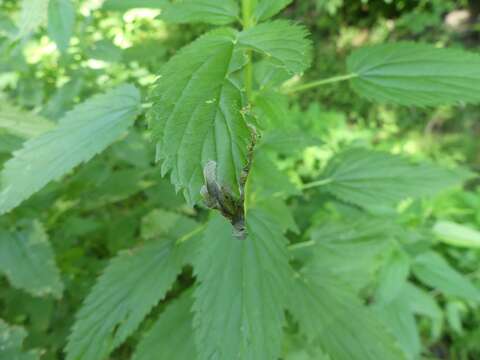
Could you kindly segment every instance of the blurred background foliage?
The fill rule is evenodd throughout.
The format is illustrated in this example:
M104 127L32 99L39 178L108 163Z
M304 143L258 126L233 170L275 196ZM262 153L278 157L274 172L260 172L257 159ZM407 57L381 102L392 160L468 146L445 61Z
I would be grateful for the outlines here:
M142 116L127 137L59 182L50 185L12 213L0 218L1 229L16 229L24 219L39 219L49 236L65 287L62 300L34 297L14 288L5 278L0 278L0 317L9 323L23 326L28 331L25 347L43 349L43 359L62 359L65 342L76 311L107 261L121 250L133 247L164 231L165 221L171 212L201 219L206 217L206 211L188 208L154 164L155 149ZM76 104L97 93L124 82L135 83L146 95L160 68L177 50L210 28L205 25L174 25L163 22L157 1L99 0L74 1L71 39L54 39L46 24L19 39L17 25L22 3L16 0L0 0L0 111L22 112L56 121ZM279 176L276 182L279 191L296 194L298 184L314 181L333 154L351 144L410 155L415 159L432 159L447 166L458 165L480 172L480 107L468 105L439 107L434 109L408 108L372 104L353 95L347 83L337 83L280 99L278 108L284 120L312 138L302 147L287 145L273 156L276 167L272 172L267 161L257 177ZM303 78L313 80L345 73L345 57L354 49L369 44L397 41L419 41L480 52L480 1L455 0L295 0L282 15L310 28L314 45L314 62ZM465 188L449 191L436 198L404 202L396 209L395 232L390 229L387 236L397 245L384 249L363 248L356 242L336 254L344 260L325 259L326 263L343 271L357 261L367 262L367 274L361 276L357 287L367 301L373 297L386 265L419 247L431 247L447 261L445 266L463 279L480 287L480 183L473 179ZM403 306L409 299L415 299L418 309L413 322L399 310L378 309L390 323L399 325L394 331L414 358L437 359L480 359L480 298L462 296L464 289L455 276L423 281L419 266L412 266L411 286L395 306ZM328 238L329 230L322 227L326 222L349 223L364 216L353 206L342 204L330 196L311 188L304 196L288 200L296 221L288 235L294 243L315 236ZM26 137L0 131L0 163L4 162ZM128 359L138 338L134 337L112 355L112 359ZM186 269L177 283L179 289L192 282L191 270ZM433 286L438 279L454 289L450 292ZM381 210L374 215L386 222L392 214ZM271 194L278 190L267 186L263 189ZM135 7L140 2L145 8Z

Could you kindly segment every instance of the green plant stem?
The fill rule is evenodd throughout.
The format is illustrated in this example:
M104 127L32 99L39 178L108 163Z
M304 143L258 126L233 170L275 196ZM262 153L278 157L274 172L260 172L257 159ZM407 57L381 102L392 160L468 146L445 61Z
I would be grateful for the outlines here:
M326 185L332 182L332 179L328 178L326 179L324 179L320 180L305 184L302 185L301 188L303 190L309 189Z
M286 94L290 94L299 92L307 90L324 85L337 82L348 80L353 78L358 77L358 74L352 73L350 74L342 75L324 79L319 80L304 84L287 88L282 89L282 93Z
M253 86L253 72L252 55L252 51L248 50L246 53L247 61L244 71L244 76L245 88L247 99L249 102L252 96ZM243 27L245 30L248 29L254 25L253 17L252 17L254 5L254 0L242 0L242 7Z

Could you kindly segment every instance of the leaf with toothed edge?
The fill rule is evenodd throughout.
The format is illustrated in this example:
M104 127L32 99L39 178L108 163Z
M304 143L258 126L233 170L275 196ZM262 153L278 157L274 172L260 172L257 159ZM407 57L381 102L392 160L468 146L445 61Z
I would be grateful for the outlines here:
M325 270L317 271L315 267L303 269L296 280L295 285L291 292L291 301L289 308L294 318L298 321L302 334L316 344L334 360L406 360L405 355L394 338L386 329L374 313L362 304L360 300L352 290Z
M141 340L132 359L135 360L169 359L180 360L192 360L197 358L197 353L193 336L193 314L191 311L193 303L192 295L189 290L187 293L181 295L180 298L174 300L160 316L152 327Z
M278 21L261 25L240 33L232 29L222 29L211 31L185 47L164 66L151 96L153 105L147 116L157 143L157 159L162 161L162 174L170 173L171 180L178 190L182 189L188 202L192 205L201 199L200 190L204 183L203 168L210 161L216 162L219 183L227 187L232 194L238 195L241 181L241 172L247 162L247 153L251 139L244 91L238 83L234 81L232 75L243 67L243 51L254 50L268 56L270 60L292 72L301 72L308 66L310 43L305 39L306 33L305 29L285 21Z
M357 75L352 81L353 89L361 96L374 101L404 105L431 106L458 103L480 103L480 58L478 54L455 49L443 49L425 44L402 42L367 47L359 49L353 52L348 59L348 68L350 72Z
M35 221L25 226L24 230L13 232L8 232L0 229L0 273L5 274L11 285L17 288L22 289L34 296L43 296L52 295L57 298L62 297L63 287L58 268L55 263L54 254L43 227L39 222Z
M278 13L292 2L292 0L259 0L254 12L254 17L258 23L272 17Z
M194 293L194 324L199 360L254 360L277 359L280 355L282 336L282 329L289 285L292 279L286 248L287 241L282 234L282 229L264 213L257 210L250 210L246 220L248 235L246 239L240 240L232 235L232 228L228 222L219 216L212 218L205 232L202 247L195 265L195 270L200 283Z
M11 210L53 180L56 180L78 165L89 160L120 138L133 123L140 109L140 95L137 89L131 85L122 85L103 94L95 96L74 108L61 119L57 127L25 142L22 148L14 153L14 157L6 163L1 174L0 215Z
M160 17L167 22L176 23L190 23L199 22L217 25L225 25L234 22L239 19L239 8L238 3L234 0L224 0L220 1L216 0L184 0L168 4L163 7Z
M208 161L215 161L218 166L218 177L221 183L229 187L231 191L238 192L240 181L240 172L246 163L247 150L250 139L250 132L241 111L243 104L241 89L229 77L234 62L237 33L231 29L219 29L206 34L184 48L164 66L152 95L153 106L148 114L149 121L158 144L157 153L162 160L162 173L171 172L171 182L179 189L183 189L187 201L192 204L200 199L200 190L203 184L203 168Z
M123 252L111 261L95 285L76 317L76 321L74 325L66 347L67 360L103 360L107 358L109 353L126 340L138 327L144 318L160 300L164 298L183 266L187 264L192 253L195 253L197 241L195 237L179 244L174 240L164 238L151 242L140 248Z
M294 74L299 74L309 67L311 59L311 42L307 39L308 31L304 26L298 25L286 20L278 20L261 24L246 30L239 34L239 44L252 49L267 57L266 58L275 64Z

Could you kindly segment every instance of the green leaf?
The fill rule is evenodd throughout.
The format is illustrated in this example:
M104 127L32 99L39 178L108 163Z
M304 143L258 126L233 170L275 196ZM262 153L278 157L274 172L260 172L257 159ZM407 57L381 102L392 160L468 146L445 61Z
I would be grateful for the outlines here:
M126 132L127 128L132 124L139 111L140 94L136 88L130 85L123 85L102 95L98 95L77 106L60 121L57 127L25 142L22 149L14 153L14 157L7 162L1 175L2 192L0 194L0 215L9 211L17 206L51 181L57 179L81 163L90 160L93 156L102 151Z
M169 234L172 237L180 237L185 233L189 232L196 225L195 221L180 214L160 209L155 209L142 218L141 234L144 239L152 239Z
M470 227L449 221L437 221L434 226L432 230L435 235L443 242L450 245L469 248L480 248L480 232Z
M430 329L432 339L439 339L442 333L443 321L443 314L442 310L437 303L434 294L408 282L403 288L398 300L398 301L408 303L409 307L414 314L430 318L432 322Z
M22 289L35 296L45 296L50 294L58 298L62 297L63 287L59 271L56 266L55 261L54 254L45 231L40 223L35 221L19 231L15 232L8 232L4 230L0 230L0 273L5 274L12 286Z
M429 251L416 257L412 268L413 272L417 278L425 284L435 289L437 289L449 295L456 296L468 300L479 302L480 300L480 290L471 283L467 278L450 266L446 260L441 256L433 251Z
M383 322L385 326L392 331L402 348L411 360L418 359L422 346L419 333L414 314L408 303L403 297L401 298L395 299L391 302L383 306L377 305L373 307L374 312Z
M329 356L323 353L317 346L313 346L306 341L303 337L297 336L287 335L285 340L285 353L287 354L280 359L287 360L332 360Z
M157 9L162 8L169 2L166 0L107 0L102 4L102 9L112 11L125 11L136 8L150 8Z
M291 290L291 299L290 310L295 319L299 321L301 331L305 336L319 345L333 360L395 360L405 359L404 355L393 338L369 309L365 307L352 291L339 280L326 271L322 271L318 273L307 268L297 279L295 283L295 288Z
M109 353L123 342L136 330L143 319L159 301L163 299L183 267L188 261L188 257L194 249L195 239L178 244L174 240L164 239L150 242L146 245L138 249L125 251L111 261L88 296L84 304L78 313L66 349L68 360L103 360L107 358Z
M48 6L49 0L22 0L20 13L19 20L17 26L19 30L18 37L23 38L28 36L35 31L41 26L45 24L47 20L48 14Z
M452 330L458 334L462 334L464 331L462 324L462 313L465 309L462 303L458 302L448 302L446 308L446 318L449 325Z
M378 219L367 217L359 217L354 220L346 219L339 221L326 223L311 229L311 238L314 243L314 253L310 254L312 262L309 266L315 266L318 270L329 271L336 277L346 282L355 290L359 290L366 286L373 277L374 272L380 265L380 256L389 249L392 232L391 225L383 219Z
M381 269L379 277L379 285L376 294L376 300L381 304L387 304L393 301L398 295L406 283L410 270L410 260L407 254L399 250L392 253L384 267Z
M160 209L153 210L142 218L141 234L143 239L150 239L167 234L176 224L180 219L181 215L171 212Z
M285 246L287 241L283 236L280 228L262 213L257 210L251 210L247 215L248 238L240 240L232 235L232 226L218 215L210 221L205 234L203 246L195 268L200 284L195 292L194 325L200 360L224 359L239 360L254 360L277 359L280 355L284 317L284 308L286 304L288 287L291 281L291 275Z
M260 22L272 17L278 13L292 2L292 0L259 0L254 12L254 17L256 22Z
M395 44L386 44L363 48L355 51L348 59L348 70L357 75L352 81L353 89L360 95L368 99L385 103L426 106L441 105L456 103L475 103L480 101L480 55L459 50L436 48L430 45L410 43L399 43Z
M232 23L239 19L239 8L237 2L233 0L224 0L220 1L216 0L182 0L166 5L162 11L161 18L167 22L176 23L189 23L200 22L218 25L224 25Z
M26 331L22 328L17 326L10 326L1 319L0 320L0 359L9 360L39 360L41 355L41 351L31 350L25 353L22 349L22 345L27 335Z
M193 300L190 293L183 295L168 306L165 312L161 314L159 318L156 322L143 338L139 344L132 360L172 359L177 360L193 360L197 358L197 354L193 334L193 315L191 311L193 304Z
M403 293L403 297L409 304L415 314L426 316L432 319L437 320L441 320L443 316L442 311L438 304L437 304L433 295L423 289L408 282L404 288L402 289Z
M183 189L187 201L192 204L200 199L200 189L204 182L203 175L203 168L208 161L216 161L219 182L230 189L234 193L238 193L241 172L246 164L247 153L251 140L250 130L247 125L246 113L248 108L243 97L241 84L233 79L233 74L242 68L244 63L243 52L247 49L253 49L270 55L271 59L291 71L301 71L307 64L306 59L310 43L304 38L306 33L304 28L280 21L259 26L242 33L229 29L222 29L210 32L184 48L163 67L151 97L153 104L148 117L158 144L157 159L163 160L162 175L171 172L171 182L179 189Z
M171 171L171 181L178 188L183 188L186 199L191 203L200 200L200 189L203 184L203 168L209 160L216 161L219 181L236 192L240 183L240 173L246 163L247 150L250 140L250 132L241 111L243 104L240 88L229 77L234 63L235 53L236 32L227 28L208 33L184 48L164 66L152 95L153 106L148 114L149 121L153 129L155 138L158 142L157 158L163 160L162 174Z
M250 196L255 201L267 200L273 198L287 198L293 195L298 195L301 193L297 186L295 186L288 175L284 171L279 170L277 166L267 153L260 151L255 153L255 157L249 178L249 186L252 190Z
M414 198L432 196L445 189L459 185L471 176L469 172L461 170L450 170L431 163L424 162L420 163L415 163L403 157L381 152L373 151L361 148L350 148L334 156L324 170L322 178L326 184L320 188L342 200L369 209L393 208L400 201L410 197Z
M285 20L277 20L275 21L258 25L240 33L239 38L239 44L252 49L267 57L274 64L292 73L299 74L309 67L311 59L311 43L307 38L308 32L306 28Z
M55 126L54 123L34 114L6 104L2 104L0 108L0 129L3 129L10 133L25 139L37 136L47 131L51 130Z
M58 48L61 52L65 52L69 45L70 39L73 33L75 18L75 8L71 1L72 0L49 0L48 11L48 32L51 39L54 40Z

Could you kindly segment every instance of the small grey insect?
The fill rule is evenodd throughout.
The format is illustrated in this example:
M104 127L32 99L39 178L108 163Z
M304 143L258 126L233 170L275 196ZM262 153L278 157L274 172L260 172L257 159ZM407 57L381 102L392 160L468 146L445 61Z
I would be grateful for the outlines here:
M217 177L217 163L211 160L206 163L203 173L205 183L200 190L201 194L207 207L220 211L224 217L230 221L234 228L233 233L236 238L243 239L247 236L246 231L244 215L244 209L243 198L239 199L236 199L231 190L227 187L219 184Z

